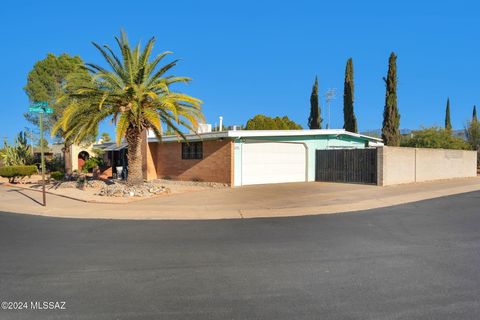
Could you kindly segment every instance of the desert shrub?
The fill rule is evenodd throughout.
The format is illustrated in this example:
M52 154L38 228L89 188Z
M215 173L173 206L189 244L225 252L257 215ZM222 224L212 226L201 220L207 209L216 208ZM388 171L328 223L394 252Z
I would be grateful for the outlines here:
M51 178L57 181L61 181L65 179L65 174L63 172L57 171L53 171L55 172L51 172L50 175Z
M427 148L433 148L454 149L467 150L471 148L468 143L462 139L453 137L449 131L443 129L443 128L432 127L413 132L413 137L401 140L401 146L404 147Z
M4 165L9 166L17 166L28 165L33 163L32 151L30 146L27 141L26 134L25 132L20 132L16 138L14 145L9 145L5 140L3 149L0 152L0 156Z
M480 121L477 120L476 113L472 120L468 123L465 129L465 134L468 142L473 150L477 150L477 168L479 168L480 170Z
M469 122L465 128L465 135L469 144L471 145L473 151L474 150L480 150L480 121L479 121L475 118Z
M63 158L59 156L56 156L49 160L46 160L45 167L46 165L46 170L51 171L49 172L56 171L61 171L65 170L65 162Z
M86 160L82 169L83 172L90 172L94 169L103 165L103 159L98 157L92 157L87 160Z
M85 174L82 174L77 177L76 184L77 188L84 190L86 186L87 180L87 178Z
M11 166L1 167L0 170L0 176L8 179L10 183L13 183L17 177L21 177L21 178L25 177L30 176L37 173L37 167L34 165L23 166L19 165L21 166Z

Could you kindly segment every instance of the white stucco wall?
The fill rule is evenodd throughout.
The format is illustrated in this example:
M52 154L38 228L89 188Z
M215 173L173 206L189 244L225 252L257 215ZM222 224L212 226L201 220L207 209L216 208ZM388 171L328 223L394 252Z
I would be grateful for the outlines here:
M71 170L73 171L77 170L78 172L78 156L80 152L84 151L88 152L88 153L90 157L95 156L96 156L95 152L93 150L93 144L88 146L74 145L70 146L70 150L71 162L72 167Z

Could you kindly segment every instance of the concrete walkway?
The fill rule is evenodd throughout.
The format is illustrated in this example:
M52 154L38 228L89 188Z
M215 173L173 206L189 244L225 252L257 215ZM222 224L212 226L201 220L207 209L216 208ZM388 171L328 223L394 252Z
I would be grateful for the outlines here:
M390 206L450 195L480 190L480 177L475 178L459 179L385 187L349 184L323 183L299 183L253 186L239 188L202 191L173 195L126 204L107 204L85 203L51 195L47 196L47 207L41 207L41 193L27 190L4 187L0 187L0 211L48 216L71 218L132 219L219 219L294 216L336 213L371 209Z

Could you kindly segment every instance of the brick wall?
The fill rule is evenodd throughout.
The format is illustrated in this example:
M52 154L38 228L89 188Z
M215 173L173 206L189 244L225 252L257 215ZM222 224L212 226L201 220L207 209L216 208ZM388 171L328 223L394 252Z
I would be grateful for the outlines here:
M172 179L181 180L194 180L232 184L233 176L233 158L232 154L233 144L231 141L203 141L203 159L195 160L193 159L183 160L181 154L182 142L161 143L157 142L148 144L155 166L157 177L162 178L168 177Z

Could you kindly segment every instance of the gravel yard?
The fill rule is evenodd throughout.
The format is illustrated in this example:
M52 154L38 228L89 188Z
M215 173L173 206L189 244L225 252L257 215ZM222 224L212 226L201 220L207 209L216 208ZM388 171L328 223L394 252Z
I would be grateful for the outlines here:
M161 179L145 182L144 185L131 187L127 186L124 181L116 180L106 180L106 181L94 179L88 177L84 182L76 181L51 182L47 184L46 189L48 192L85 201L116 203L123 203L160 196L165 196L169 194L174 194L199 191L211 189L228 188L229 186L225 184L208 182L181 181ZM37 176L18 184L19 187L41 190L42 186Z

